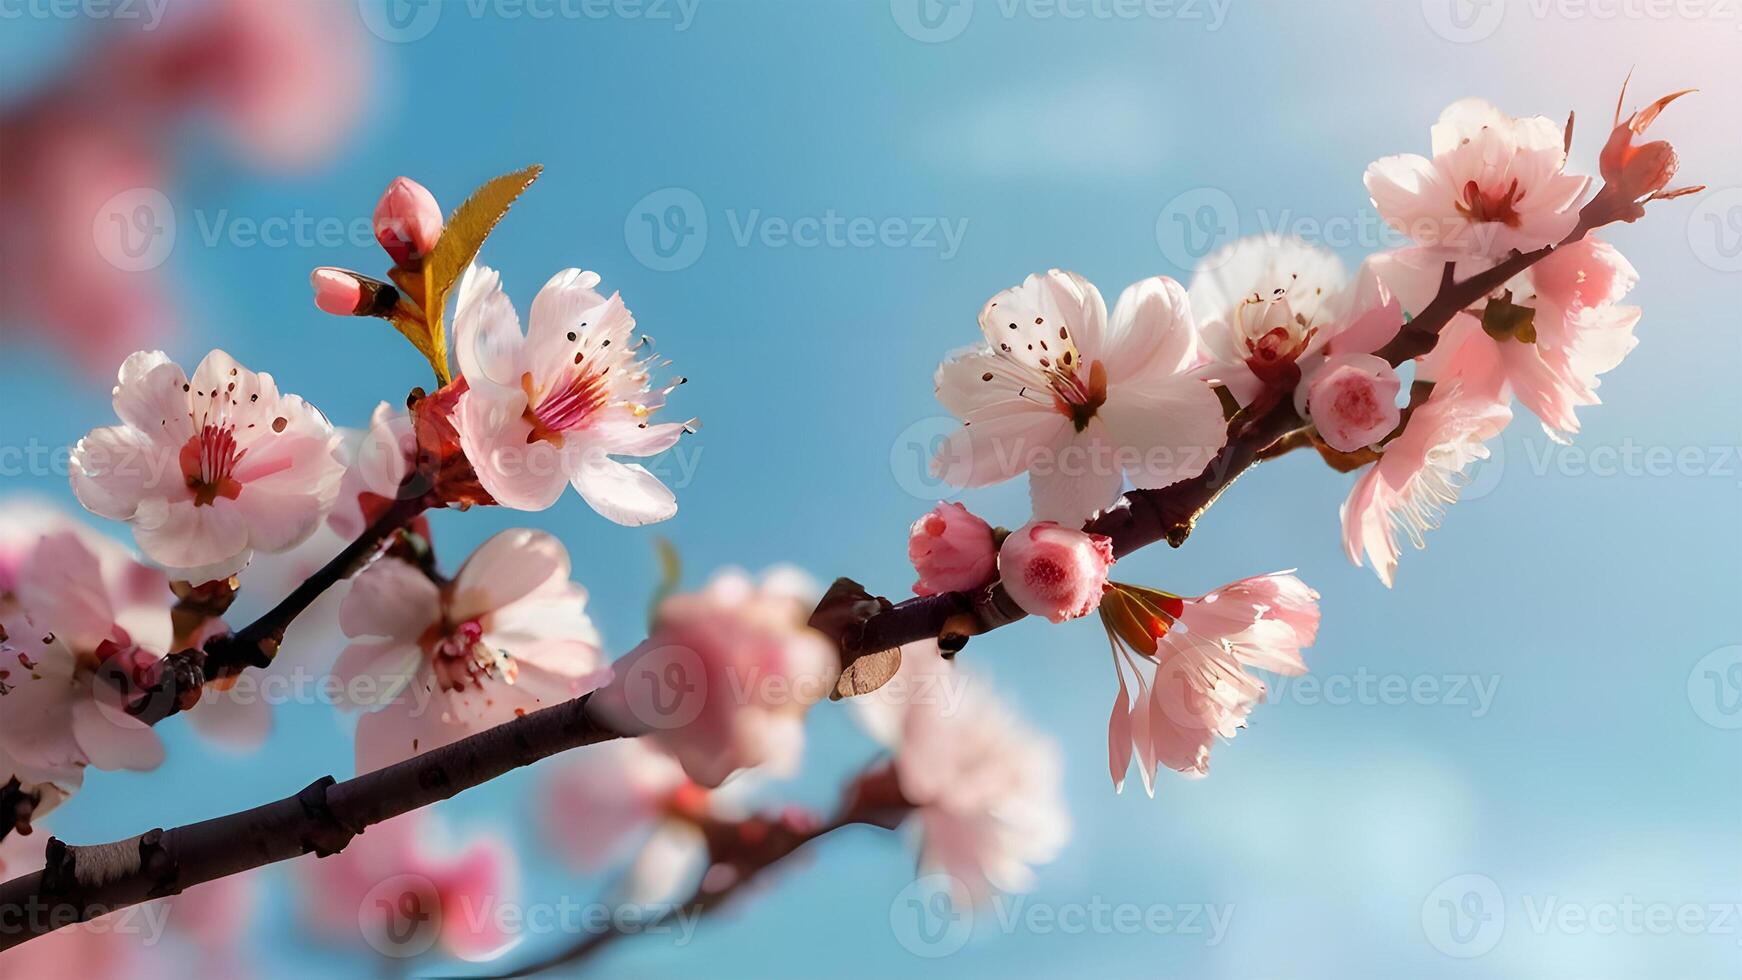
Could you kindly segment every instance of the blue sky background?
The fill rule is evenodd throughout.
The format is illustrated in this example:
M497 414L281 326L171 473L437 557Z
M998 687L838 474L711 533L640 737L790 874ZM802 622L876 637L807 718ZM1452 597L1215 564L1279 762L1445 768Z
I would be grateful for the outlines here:
M372 244L246 246L201 232L222 222L367 216L382 185L402 172L426 183L449 208L484 178L537 161L548 169L484 249L522 309L549 274L570 264L598 270L690 382L673 405L704 424L664 471L679 488L680 514L657 532L675 540L697 585L713 567L794 562L822 579L844 573L898 599L910 582L905 527L940 494L916 460L943 428L930 374L944 352L976 339L975 313L988 295L1050 265L1081 271L1109 294L1149 274L1185 277L1205 241L1182 239L1180 218L1224 235L1290 226L1335 247L1352 267L1382 239L1359 178L1374 157L1427 150L1427 126L1452 99L1482 94L1514 113L1579 114L1574 164L1591 172L1623 76L1634 70L1633 104L1682 87L1702 88L1658 123L1682 151L1684 181L1713 186L1610 235L1639 268L1640 348L1606 381L1574 449L1555 447L1522 418L1425 552L1405 554L1395 592L1343 559L1336 511L1351 482L1305 454L1268 464L1238 483L1180 552L1152 548L1120 563L1121 577L1193 594L1240 576L1292 566L1323 594L1324 627L1308 658L1315 675L1374 685L1352 704L1286 685L1199 782L1164 776L1155 800L1107 785L1104 724L1114 689L1098 625L1025 623L974 642L963 655L1063 744L1075 833L1028 905L1232 906L1226 935L1076 933L983 920L959 953L924 959L903 946L890 909L913 870L901 844L863 831L832 839L680 949L655 936L624 943L604 966L612 975L977 976L1098 972L1203 977L1734 977L1742 974L1742 903L1742 508L1741 271L1741 20L1720 11L1658 18L1645 5L1476 2L1456 20L1439 0L1382 4L1255 2L1074 6L1082 19L1007 0L962 0L931 30L910 1L700 2L693 10L620 4L535 20L518 4L455 2L401 30L366 2L378 72L360 129L323 171L288 179L244 174L205 133L188 132L173 187L180 236L164 271L186 316L170 351L187 365L219 345L349 425L428 378L420 358L384 325L323 317L307 297L311 266L383 267ZM170 762L151 776L97 774L51 828L76 843L106 840L250 806L351 767L347 737L321 705L288 706L263 754L227 756L170 722ZM500 528L536 525L565 539L613 654L637 642L656 571L650 532L609 525L572 496L547 513L437 514L435 532L447 567ZM8 331L0 364L0 442L66 446L111 416L106 387ZM536 767L441 807L460 829L499 825L527 840L524 901L590 900L603 885L539 861L530 819ZM766 241L767 222L830 215L966 228L958 246L803 247ZM278 887L255 916L262 976L374 974L371 960L315 947L283 925L290 901ZM815 710L805 776L778 794L820 804L871 752L837 706ZM0 76L10 97L59 64L88 25L25 17L0 35ZM1568 904L1595 915L1624 903L1702 910L1707 926L1659 933L1542 918ZM1468 874L1492 880L1484 911L1505 930L1480 958L1438 903L1470 892ZM662 259L641 215L688 201L689 251ZM964 498L996 523L1021 523L1027 499L1021 481ZM71 500L63 476L11 467L0 487ZM1387 704L1378 677L1443 691Z

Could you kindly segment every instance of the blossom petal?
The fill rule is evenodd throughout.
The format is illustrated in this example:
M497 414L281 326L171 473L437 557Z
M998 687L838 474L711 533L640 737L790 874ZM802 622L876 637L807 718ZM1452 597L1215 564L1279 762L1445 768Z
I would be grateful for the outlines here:
M71 487L82 505L97 515L114 520L132 520L143 499L167 493L186 493L175 452L152 439L148 434L130 426L95 428L75 445L69 460Z
M677 510L675 494L641 464L627 464L611 459L601 451L586 453L582 462L571 471L570 482L594 510L608 519L626 526L641 526L666 520L675 515Z
M454 322L455 354L461 373L473 389L489 385L517 387L526 368L523 355L526 344L516 311L501 286L499 273L489 267L474 263L465 272L458 287Z
M1193 365L1199 355L1193 312L1185 288L1171 277L1157 276L1137 282L1126 288L1115 304L1101 357L1107 368L1109 381L1115 385L1123 380L1154 375L1174 375Z
M1044 460L1045 468L1037 467L1030 472L1030 493L1034 520L1053 521L1070 528L1079 527L1095 513L1113 504L1119 497L1124 481L1121 465L1128 450L1122 450L1112 439L1107 425L1098 416Z
M1182 376L1138 387L1128 385L1112 389L1100 412L1110 439L1120 449L1125 471L1136 488L1159 489L1201 474L1227 442L1227 425L1220 400L1209 386L1193 377Z
M571 569L570 557L561 542L546 532L526 529L513 529L493 535L468 557L454 578L450 615L455 621L463 622L512 605L550 582L567 583Z
M1064 442L1070 430L1070 420L1057 412L1023 409L992 416L983 416L955 430L948 436L931 463L931 472L949 485L968 488L983 486L1008 480L1026 471L1037 456Z
M339 619L341 628L347 637L379 637L395 639L405 643L416 643L426 630L441 619L441 591L423 572L405 561L383 557L356 576L340 608Z
M560 451L545 439L529 439L533 427L524 419L526 396L520 389L472 389L460 398L456 420L463 449L486 490L503 506L530 511L545 510L556 502L568 481Z
M123 711L107 708L90 698L80 698L72 706L72 727L79 746L97 769L147 771L154 769L162 763L165 753L162 741L152 728Z
M160 564L179 570L201 569L209 572L239 569L247 560L249 528L243 512L231 501L220 497L208 506L197 506L191 501L167 501L157 497L142 502L134 524L136 541L147 556Z

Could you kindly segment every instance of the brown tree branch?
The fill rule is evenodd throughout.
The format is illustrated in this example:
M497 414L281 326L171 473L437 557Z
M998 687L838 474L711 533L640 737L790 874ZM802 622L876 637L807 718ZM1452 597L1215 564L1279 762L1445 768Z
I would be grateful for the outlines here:
M544 709L372 773L341 782L325 776L295 795L252 809L168 830L156 829L122 841L78 848L50 838L44 870L0 884L0 952L52 931L203 883L309 853L325 856L337 853L369 826L447 798L559 752L621 737L587 714L588 695Z

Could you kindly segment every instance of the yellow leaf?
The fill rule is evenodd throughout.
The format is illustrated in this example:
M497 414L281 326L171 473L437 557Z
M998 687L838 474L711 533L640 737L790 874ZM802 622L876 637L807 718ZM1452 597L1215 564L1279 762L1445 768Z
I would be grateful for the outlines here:
M542 166L535 164L528 168L498 177L484 184L456 209L448 220L434 249L424 262L424 307L428 323L429 350L425 352L443 385L451 381L444 321L447 296L459 277L476 256L488 236L515 200L542 173Z

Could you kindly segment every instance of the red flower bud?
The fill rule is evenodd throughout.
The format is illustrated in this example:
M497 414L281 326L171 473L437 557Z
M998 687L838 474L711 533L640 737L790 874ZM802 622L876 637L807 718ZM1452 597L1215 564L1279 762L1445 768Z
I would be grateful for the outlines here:
M1666 141L1635 142L1672 101L1694 90L1688 89L1666 95L1623 120L1621 116L1621 103L1618 99L1614 127L1599 157L1599 170L1607 185L1601 194L1622 203L1623 220L1633 220L1643 213L1642 202L1653 199L1666 199L1694 192L1700 188L1686 188L1664 191L1678 170L1679 160L1673 146Z

